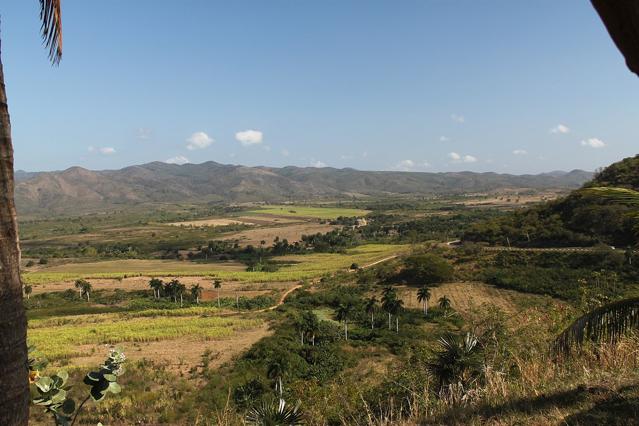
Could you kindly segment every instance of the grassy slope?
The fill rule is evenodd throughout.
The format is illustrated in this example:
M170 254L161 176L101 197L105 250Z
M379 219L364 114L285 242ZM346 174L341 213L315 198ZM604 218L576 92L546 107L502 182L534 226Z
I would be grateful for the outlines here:
M276 272L250 272L229 270L225 267L219 267L215 264L202 264L190 262L173 262L181 264L167 268L160 268L150 271L145 266L136 271L130 268L131 261L120 261L107 262L110 270L105 272L97 272L100 268L100 263L58 265L54 272L43 271L39 272L30 272L23 274L24 283L39 284L60 281L68 281L80 278L114 278L137 275L165 277L170 276L209 276L227 280L261 282L291 281L316 278L324 274L347 268L353 263L364 265L406 251L408 246L398 245L368 244L348 250L346 254L336 253L328 253L282 256L273 260L287 263ZM127 267L120 270L116 270L120 262Z
M369 213L369 211L360 209L340 208L330 207L313 207L297 205L267 205L262 208L248 212L251 214L264 214L281 216L302 217L306 217L329 220L342 216L347 217L360 216L364 216Z

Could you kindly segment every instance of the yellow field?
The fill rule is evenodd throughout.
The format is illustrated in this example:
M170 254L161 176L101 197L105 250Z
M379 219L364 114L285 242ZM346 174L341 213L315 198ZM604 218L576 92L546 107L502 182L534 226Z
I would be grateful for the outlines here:
M36 272L23 273L24 283L37 284L74 280L80 278L109 278L114 279L135 276L165 277L203 276L214 277L228 281L259 282L272 282L295 281L316 278L324 274L347 269L353 262L363 266L397 254L405 252L409 249L408 245L369 244L348 250L346 254L336 253L322 253L303 255L291 255L273 258L276 262L287 262L276 272L247 272L236 267L228 266L230 264L204 264L188 262L132 260L69 264L61 265ZM120 265L126 265L123 271Z
M57 318L29 321L28 336L29 343L33 345L50 360L91 355L81 347L85 345L118 344L128 342L151 342L188 337L203 341L227 338L239 332L256 328L262 325L263 321L259 319L249 319L230 317L203 316L204 311L211 313L216 311L211 308L189 308L181 310L154 310L144 311L133 314L103 314L61 317ZM173 317L182 316L178 321Z
M367 215L370 211L359 209L340 208L330 207L312 207L296 205L267 205L262 208L250 211L249 213L256 214L260 214L297 217L312 218L330 220L342 216L346 217L363 216Z

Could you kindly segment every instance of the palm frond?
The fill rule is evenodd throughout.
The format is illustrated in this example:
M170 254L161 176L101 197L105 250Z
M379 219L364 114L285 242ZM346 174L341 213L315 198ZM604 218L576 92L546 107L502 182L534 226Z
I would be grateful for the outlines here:
M606 341L613 342L633 328L639 327L639 298L628 298L598 308L585 314L576 320L561 333L556 339L553 345L554 353L568 355L574 347L579 347L587 340L597 342Z
M639 192L630 189L614 187L594 187L590 188L586 188L579 191L581 194L596 196L605 198L615 202L629 205L639 207Z
M62 33L61 0L40 0L40 8L41 30L43 41L45 45L49 50L49 58L55 66L60 62L62 55L62 50L63 42Z

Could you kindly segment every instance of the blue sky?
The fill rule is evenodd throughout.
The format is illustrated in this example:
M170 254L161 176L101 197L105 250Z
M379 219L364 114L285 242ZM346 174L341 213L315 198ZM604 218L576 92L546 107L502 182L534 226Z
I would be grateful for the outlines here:
M462 0L276 0L192 1L112 0L108 2L64 0L64 57L59 67L51 67L39 38L38 2L23 0L0 4L2 53L12 121L17 169L52 170L78 165L94 169L107 169L160 160L280 166L284 165L349 167L374 170L538 172L579 168L592 170L638 152L639 81L627 68L588 0L488 1Z

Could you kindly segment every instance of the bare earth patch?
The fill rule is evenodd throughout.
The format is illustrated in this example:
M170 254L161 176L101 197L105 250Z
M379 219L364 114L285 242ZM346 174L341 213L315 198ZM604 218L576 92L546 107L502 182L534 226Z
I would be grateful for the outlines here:
M337 226L325 224L320 224L316 222L304 222L306 223L289 224L285 226L280 226L264 227L247 230L225 236L224 240L238 240L241 245L250 245L259 246L261 241L265 241L267 245L271 245L275 238L278 236L280 240L287 239L290 244L301 240L302 235L310 235L318 233L325 233L337 228Z
M216 368L230 361L245 351L262 338L273 333L266 323L254 329L240 332L233 336L225 339L207 341L190 338L184 338L151 342L128 342L116 345L122 348L130 362L145 359L167 366L171 371L178 373L187 373L191 368L202 366L202 357L206 351L210 351L209 360L209 368ZM92 355L69 359L69 365L84 367L94 367L102 362L109 347L108 345L82 345L81 350Z
M229 225L238 224L252 225L255 223L248 222L243 220L239 220L224 218L217 218L213 219L207 219L190 221L178 222L169 223L168 225L174 226L195 227L208 226L212 227L219 226L225 226Z
M451 300L451 304L454 309L460 312L467 312L473 307L478 307L484 304L494 305L509 314L513 314L523 310L523 306L532 302L540 302L545 299L541 296L527 294L505 289L500 289L484 283L476 282L456 282L454 283L446 283L439 286L430 288L431 292L430 306L436 306L438 299L445 296ZM422 305L416 299L417 288L402 287L399 291L400 296L404 301L406 308L420 308Z

